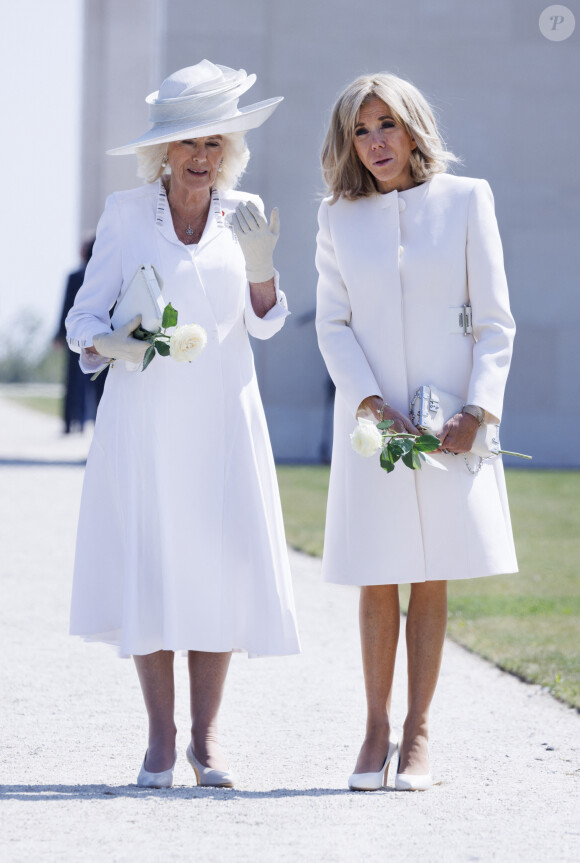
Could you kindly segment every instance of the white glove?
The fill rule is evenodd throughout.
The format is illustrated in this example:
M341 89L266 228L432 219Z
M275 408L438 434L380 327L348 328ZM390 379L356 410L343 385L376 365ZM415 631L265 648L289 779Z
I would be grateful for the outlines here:
M269 225L253 202L239 204L231 218L231 224L245 257L247 278L249 282L256 283L267 282L274 276L273 251L279 236L279 215L277 207L272 210Z
M148 342L132 338L131 333L141 324L141 315L137 315L129 322L115 331L102 333L94 336L93 345L101 356L137 363L142 363L145 354L149 346Z

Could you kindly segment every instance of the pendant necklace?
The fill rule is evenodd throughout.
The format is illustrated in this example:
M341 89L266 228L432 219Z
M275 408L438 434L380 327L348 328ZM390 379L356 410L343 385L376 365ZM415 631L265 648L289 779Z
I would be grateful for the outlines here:
M191 222L186 222L180 215L176 213L170 205L171 210L173 214L177 216L177 219L181 222L184 227L182 229L187 238L194 242L196 237L199 238L203 232L203 227L199 225L192 226ZM203 223L205 225L205 219Z
M208 212L206 211L205 215L195 227L188 221L182 218L180 214L176 212L169 198L170 187L169 182L164 182L165 192L166 190L167 200L171 214L176 217L183 226L182 229L187 238L194 242L197 235L198 242L201 237L207 220ZM208 204L208 210L211 202L211 198Z
M200 240L203 230L207 220L207 212L202 219L201 218L199 223L194 225L180 216L169 203L172 214L176 216L179 222L181 222L183 232L190 242L195 242Z

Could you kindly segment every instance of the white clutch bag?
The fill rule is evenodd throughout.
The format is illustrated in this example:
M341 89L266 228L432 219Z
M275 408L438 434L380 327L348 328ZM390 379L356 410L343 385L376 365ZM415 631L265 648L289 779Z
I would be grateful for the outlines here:
M113 329L117 329L127 323L139 313L142 317L141 327L153 333L160 328L165 305L162 295L163 282L159 274L151 264L144 264L139 266L134 276L119 296L111 318Z
M442 429L446 421L455 414L461 411L464 403L460 398L436 388L432 385L420 386L411 400L409 415L415 426L425 433L430 433L437 435ZM499 423L483 423L479 429L470 453L483 459L498 455L500 451L499 428Z

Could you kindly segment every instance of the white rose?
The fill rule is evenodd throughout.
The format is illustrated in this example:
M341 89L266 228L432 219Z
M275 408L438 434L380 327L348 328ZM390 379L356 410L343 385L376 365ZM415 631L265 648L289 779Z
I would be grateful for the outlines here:
M202 352L206 345L207 341L207 334L203 327L197 324L190 324L177 327L171 335L170 340L170 356L175 360L179 362L190 362L194 359Z
M352 448L359 454L364 457L372 457L381 449L383 440L382 434L376 426L374 422L359 417L357 426L350 436Z

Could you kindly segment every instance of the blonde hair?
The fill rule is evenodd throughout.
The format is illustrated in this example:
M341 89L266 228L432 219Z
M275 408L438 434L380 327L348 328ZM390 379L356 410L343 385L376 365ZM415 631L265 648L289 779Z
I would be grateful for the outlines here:
M245 141L244 133L237 132L221 135L224 148L221 169L216 178L215 187L219 190L234 189L238 183L246 168L250 157L250 153ZM168 143L138 147L136 151L138 166L137 175L142 178L148 183L152 183L165 174L170 175L170 167L164 160L167 154Z
M417 183L422 183L438 173L444 173L450 164L460 161L454 154L447 150L438 130L433 112L424 96L411 83L387 72L361 76L351 83L340 95L333 108L330 124L323 146L321 156L323 176L334 203L341 196L349 200L367 197L377 192L376 180L358 158L354 145L354 132L361 107L373 98L378 97L389 107L394 119L417 143L417 147L411 152L410 163L411 177Z

